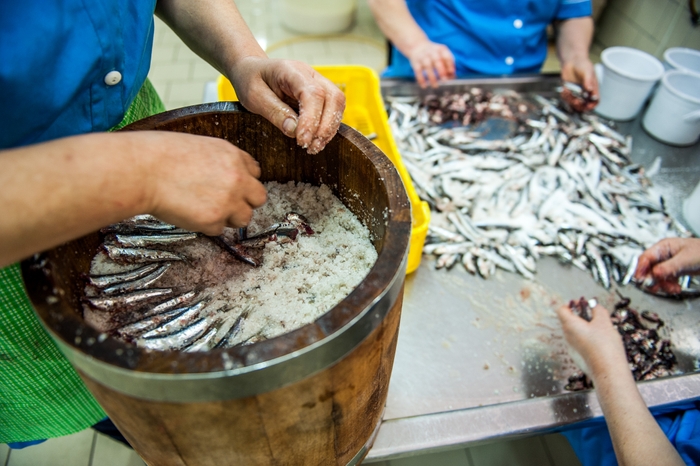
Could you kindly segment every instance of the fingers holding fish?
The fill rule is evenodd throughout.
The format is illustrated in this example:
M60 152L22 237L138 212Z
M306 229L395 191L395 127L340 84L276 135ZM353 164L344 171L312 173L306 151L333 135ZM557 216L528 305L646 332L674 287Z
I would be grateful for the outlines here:
M265 187L256 179L261 175L259 165L250 155L223 139L169 132L165 133L151 132L150 143L159 145L156 157L149 158L147 162L153 165L148 169L149 177L145 184L148 188L147 205L148 211L161 220L188 230L210 234L220 234L224 226L245 226L249 220L253 209L262 205L266 199Z
M667 238L658 242L649 248L639 257L639 262L634 277L637 282L651 293L665 293L676 295L683 292L683 287L679 277L700 274L700 239L694 238Z
M455 61L452 53L447 46L425 40L427 41L419 44L409 51L408 58L413 69L417 81L420 86L424 88L429 85L434 88L438 86L439 82L448 79L454 79L455 75Z

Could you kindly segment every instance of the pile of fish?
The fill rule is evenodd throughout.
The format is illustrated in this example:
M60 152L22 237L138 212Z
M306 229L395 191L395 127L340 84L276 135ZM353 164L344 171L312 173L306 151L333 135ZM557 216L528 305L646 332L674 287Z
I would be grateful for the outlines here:
M224 300L217 298L211 287L236 268L259 266L261 260L250 252L263 247L270 241L287 242L295 240L297 235L314 233L303 216L290 211L283 222L277 223L246 239L238 238L232 229L227 229L222 236L210 237L177 228L148 215L141 215L107 227L101 231L105 236L99 266L114 273L85 276L86 284L83 311L85 321L100 330L137 346L154 350L206 351L215 348L224 348L259 341L260 336L241 340L241 325L248 315L249 309L235 309Z
M450 268L459 263L470 273L487 279L499 268L533 279L540 256L552 256L587 271L607 289L614 282L627 285L632 278L639 254L664 237L690 237L690 233L666 212L663 199L655 193L643 167L630 162L632 137L622 135L594 115L569 113L560 101L512 91L497 94L473 87L469 92L428 97L422 102L416 97L388 97L389 123L405 165L421 198L429 203L433 212L424 253L437 256L436 268ZM493 122L511 126L506 137L494 139Z
M665 325L657 314L649 311L640 312L630 307L630 299L621 296L611 316L612 323L622 337L625 350L632 373L636 381L653 379L672 375L677 361L672 349L670 340L660 338L659 329ZM575 391L594 387L592 381L582 370L569 377L565 390ZM571 301L569 306L575 314L589 321L591 320L591 308L594 304L582 298L578 302Z

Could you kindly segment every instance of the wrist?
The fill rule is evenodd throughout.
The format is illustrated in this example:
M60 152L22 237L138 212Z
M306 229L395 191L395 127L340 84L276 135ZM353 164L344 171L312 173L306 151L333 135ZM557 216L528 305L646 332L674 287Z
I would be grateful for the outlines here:
M396 46L407 58L411 59L413 55L421 50L426 48L431 42L425 34L424 35L421 30L421 35L412 38L401 46Z
M601 383L606 383L609 381L630 381L634 384L634 380L628 363L623 353L623 358L612 358L601 360L586 361L590 371L590 376L593 380L596 387Z
M158 175L163 163L167 163L164 159L165 141L159 140L164 137L161 133L153 131L134 131L126 133L112 133L103 135L112 139L106 143L119 148L119 155L114 159L120 162L113 165L120 165L117 170L119 174L115 178L123 188L117 193L118 205L123 216L131 216L136 214L152 212L156 207Z

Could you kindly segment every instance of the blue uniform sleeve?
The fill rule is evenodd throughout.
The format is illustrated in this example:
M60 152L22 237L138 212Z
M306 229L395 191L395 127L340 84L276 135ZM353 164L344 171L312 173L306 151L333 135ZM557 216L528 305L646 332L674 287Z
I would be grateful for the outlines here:
M590 0L561 0L559 6L555 19L558 20L564 20L574 18L590 16L592 15L592 5Z
M692 403L658 410L654 416L660 427L687 465L692 466L700 466L700 401ZM603 418L596 418L585 427L566 430L560 432L566 437L583 466L618 466L609 432Z

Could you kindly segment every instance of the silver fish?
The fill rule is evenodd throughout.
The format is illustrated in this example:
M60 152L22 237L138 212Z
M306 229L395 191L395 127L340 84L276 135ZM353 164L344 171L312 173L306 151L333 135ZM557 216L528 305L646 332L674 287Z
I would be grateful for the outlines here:
M115 237L117 243L123 247L136 248L148 248L161 245L168 245L192 240L198 237L197 233L183 233L179 234L157 235L134 235L116 234Z
M137 279L114 284L103 289L103 293L109 295L134 291L146 288L155 282L165 274L172 264L168 262L159 266L157 269L146 275Z
M207 306L208 302L207 300L203 300L185 309L178 317L150 330L142 335L140 337L146 339L163 337L179 331L190 323L194 321L199 317L202 310Z
M185 259L177 254L167 251L139 248L123 248L107 244L103 245L110 259L118 263L144 263L170 261L181 261Z
M147 275L157 269L160 265L156 263L152 264L149 264L121 273L88 277L88 283L96 287L102 288L138 279Z
M165 289L155 289L141 290L129 293L119 295L104 297L91 297L86 299L90 306L96 309L108 311L112 311L129 307L155 298L172 294L172 289L167 288Z
M137 346L153 350L165 351L170 350L178 350L186 347L190 345L206 332L210 325L206 318L201 318L188 326L175 333L170 334L164 337L147 339L143 338L136 340Z

